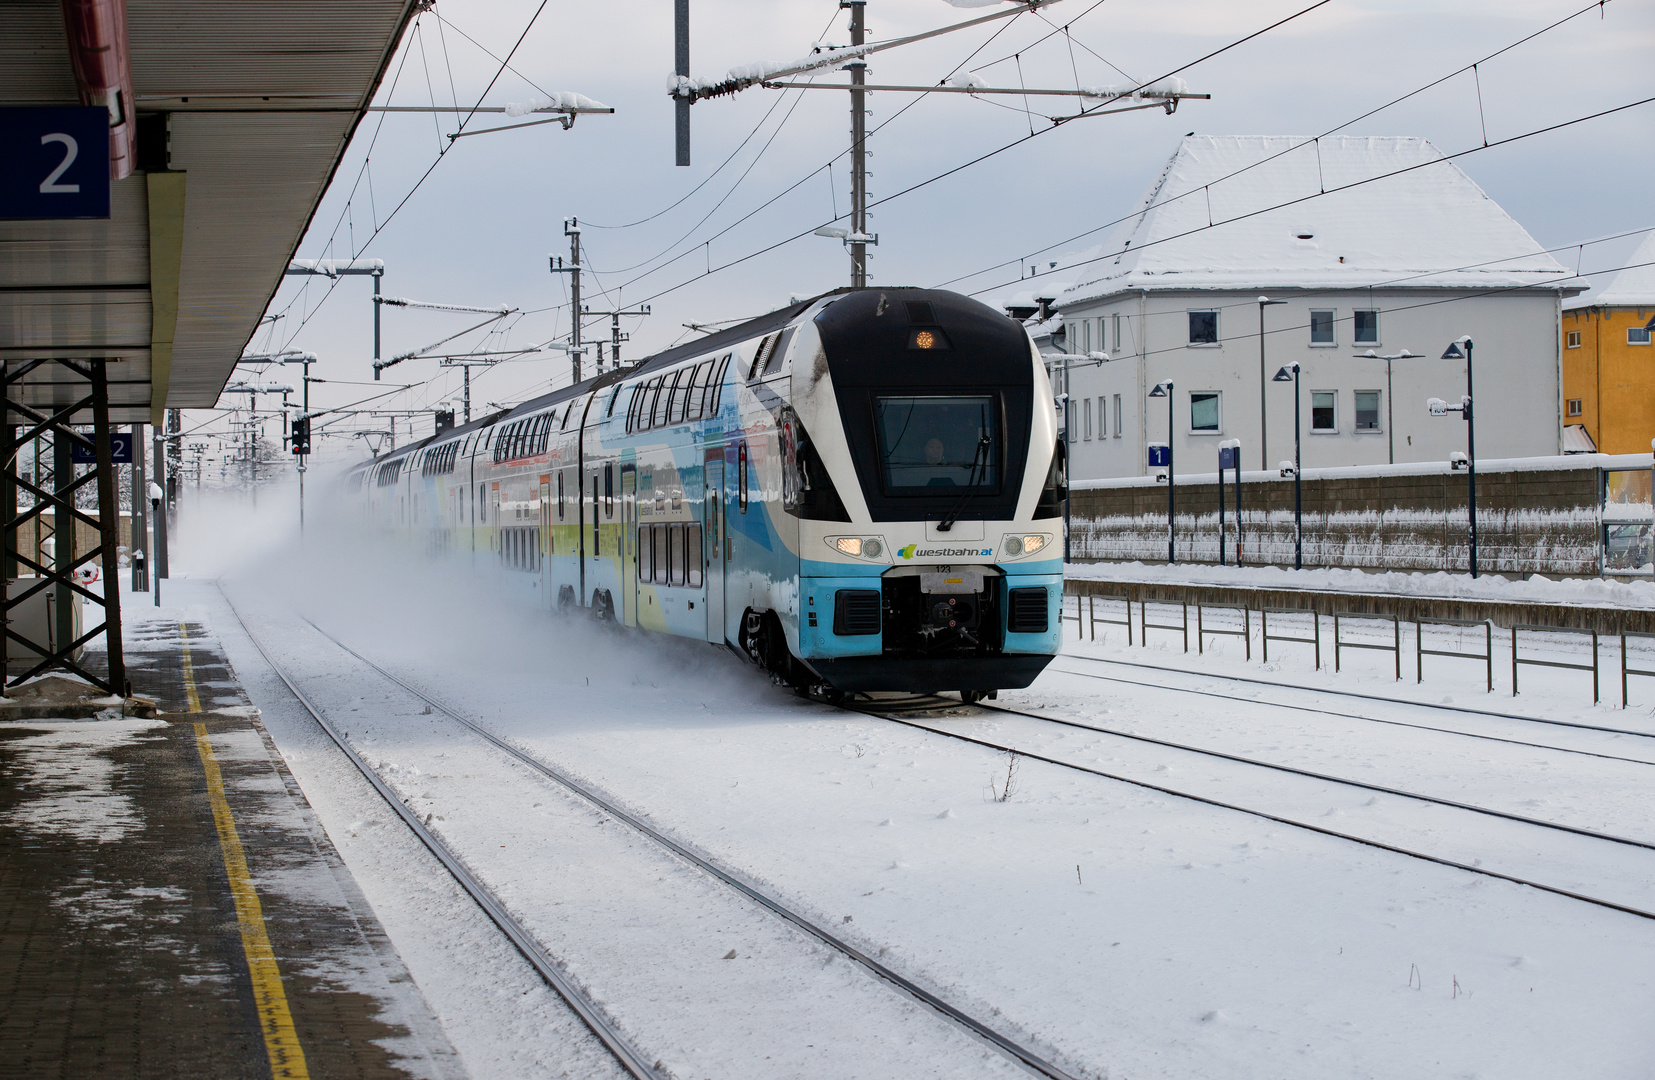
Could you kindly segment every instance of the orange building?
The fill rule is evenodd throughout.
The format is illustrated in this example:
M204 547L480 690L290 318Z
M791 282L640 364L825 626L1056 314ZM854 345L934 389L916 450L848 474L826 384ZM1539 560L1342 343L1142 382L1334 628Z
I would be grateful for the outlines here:
M1564 452L1599 451L1612 454L1649 453L1655 434L1655 346L1651 345L1650 323L1655 316L1655 233L1649 234L1628 261L1629 268L1620 272L1605 288L1564 301L1560 327L1564 408Z

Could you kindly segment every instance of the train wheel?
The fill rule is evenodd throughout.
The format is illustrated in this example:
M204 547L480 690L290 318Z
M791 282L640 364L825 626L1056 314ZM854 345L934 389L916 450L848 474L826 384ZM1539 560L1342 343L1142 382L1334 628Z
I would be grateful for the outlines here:
M960 690L959 692L961 699L964 704L973 704L988 698L997 697L997 692L989 690Z

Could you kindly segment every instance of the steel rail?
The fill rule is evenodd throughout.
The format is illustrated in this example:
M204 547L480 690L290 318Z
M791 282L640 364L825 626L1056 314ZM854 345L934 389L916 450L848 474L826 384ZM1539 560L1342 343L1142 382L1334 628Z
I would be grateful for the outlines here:
M615 1023L561 970L556 960L547 952L450 848L435 835L351 745L347 737L311 702L269 652L220 585L220 592L255 648L296 699L424 845L541 976L580 1018L622 1067L638 1080L666 1080L666 1075L660 1071L623 1035Z
M840 937L654 827L594 789L515 746L448 703L382 667L306 618L305 622L319 634L399 688L420 699L468 729L493 746L670 851L674 855L726 885L886 981L980 1039L1030 1071L1055 1080L1077 1080L1072 1075L888 967Z
M1291 827L1431 863L1499 880L1645 919L1655 921L1655 912L1645 910L1443 857L1429 854L1230 802L1035 753L982 738L937 727L894 713L878 710L872 702L868 706L849 702L838 708L1036 761L1122 783L1172 797L1239 813ZM936 697L937 704L960 708L959 703Z
M1642 765L1655 766L1655 761L1606 753L1532 742L1524 740L1457 730L1318 707L1270 701L1270 707L1375 723L1549 751ZM1076 677L1113 682L1125 685L1168 691L1243 703L1262 704L1259 699L1207 690L1153 683L1052 666L1051 671ZM1413 702L1393 701L1399 705L1410 706ZM1177 672L1183 669L1163 669ZM1213 678L1228 678L1221 674Z
M1516 720L1588 731L1655 739L1655 732L1630 730L1512 713L1436 703L1410 701L1353 691L1317 687L1313 688L1242 676L1207 672L1198 672L1187 669L1125 660L1101 658L1062 653L1061 658L1097 664L1129 666L1157 672L1219 679L1293 691L1324 693L1363 700L1492 718Z
M1537 827L1555 830L1598 840L1655 851L1655 842L1642 841L1457 801L1262 760L1106 727L979 702L977 706L983 709L1149 744L1237 763L1485 815Z

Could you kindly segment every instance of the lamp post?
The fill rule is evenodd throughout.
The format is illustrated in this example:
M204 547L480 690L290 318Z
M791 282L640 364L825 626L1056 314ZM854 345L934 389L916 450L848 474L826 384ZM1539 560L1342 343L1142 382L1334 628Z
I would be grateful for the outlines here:
M1465 359L1466 365L1466 392L1459 406L1451 406L1439 399L1428 399L1428 408L1433 415L1445 415L1450 412L1460 412L1467 424L1468 518L1468 541L1470 572L1473 579L1478 577L1475 467L1475 437L1473 399L1473 343L1469 336L1463 335L1448 345L1441 358L1445 360Z
M1394 354L1377 354L1371 348L1362 354L1364 358L1381 359L1386 362L1386 372L1387 378L1386 393L1388 451L1388 459L1391 464L1395 464L1394 449L1394 410L1393 406L1394 396L1392 388L1392 362L1397 359L1416 358L1418 355L1405 348Z
M1295 456L1293 464L1295 507L1295 569L1302 569L1302 432L1299 378L1301 369L1299 363L1295 362L1280 368L1273 378L1273 382L1293 382L1294 390L1295 443Z
M1269 470L1267 433L1266 370L1264 323L1264 309L1268 306L1286 304L1284 300L1273 300L1261 294L1257 299L1259 308L1260 396L1261 420L1260 445L1261 449L1261 469Z
M1175 546L1175 484L1174 461L1174 401L1172 392L1174 387L1172 380L1164 380L1156 385L1149 393L1149 398L1164 397L1168 404L1168 438L1166 446L1166 461L1168 485L1168 519L1169 535L1168 558L1169 564L1176 563Z

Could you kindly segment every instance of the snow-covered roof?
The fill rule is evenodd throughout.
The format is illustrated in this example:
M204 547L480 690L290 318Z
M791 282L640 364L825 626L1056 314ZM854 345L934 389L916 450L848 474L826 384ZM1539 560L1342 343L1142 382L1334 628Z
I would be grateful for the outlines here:
M1131 217L1118 228L1106 250L1119 254L1077 270L1091 275L1058 298L1064 306L1129 290L1411 287L1491 288L1533 286L1575 291L1584 287L1454 163L1446 160L1427 139L1408 137L1191 136L1184 138Z
M1642 309L1655 308L1655 230L1646 236L1626 262L1627 268L1620 271L1603 288L1576 297L1564 303L1565 309L1592 307L1628 307Z

